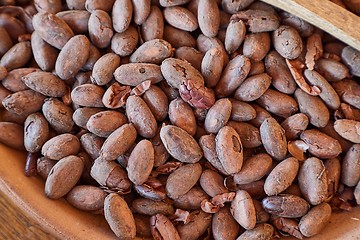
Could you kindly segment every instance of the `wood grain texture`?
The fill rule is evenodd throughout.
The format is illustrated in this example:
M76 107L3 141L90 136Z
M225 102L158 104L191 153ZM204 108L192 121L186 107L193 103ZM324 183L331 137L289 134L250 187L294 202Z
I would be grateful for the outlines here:
M47 233L36 223L22 211L2 192L0 192L0 239L11 239L34 240L34 239L41 240L56 240L56 238Z
M349 45L360 51L360 17L347 10L342 8L330 1L322 0L261 0L264 2L279 8L297 16L325 31Z

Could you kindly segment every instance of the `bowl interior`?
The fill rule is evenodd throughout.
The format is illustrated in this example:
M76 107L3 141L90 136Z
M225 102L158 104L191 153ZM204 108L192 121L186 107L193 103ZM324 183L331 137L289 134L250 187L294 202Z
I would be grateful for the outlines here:
M86 240L97 239L107 240L112 239L116 239L116 237L111 231L102 215L95 215L82 211L76 209L67 203L64 199L56 200L51 200L45 197L44 192L44 181L38 177L27 177L24 175L25 157L25 153L14 150L0 144L0 190L10 197L15 204L17 205L36 221L48 232L61 239L82 239ZM360 239L360 208L356 208L350 212L333 213L331 221L322 232L322 233L310 239Z

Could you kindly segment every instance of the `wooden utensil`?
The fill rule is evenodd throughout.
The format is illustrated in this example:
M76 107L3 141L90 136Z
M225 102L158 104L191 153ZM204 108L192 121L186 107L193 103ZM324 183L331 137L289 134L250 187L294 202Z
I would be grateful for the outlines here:
M360 17L330 1L324 0L261 0L264 2L279 8L299 17L319 28L325 31L349 45L360 51Z

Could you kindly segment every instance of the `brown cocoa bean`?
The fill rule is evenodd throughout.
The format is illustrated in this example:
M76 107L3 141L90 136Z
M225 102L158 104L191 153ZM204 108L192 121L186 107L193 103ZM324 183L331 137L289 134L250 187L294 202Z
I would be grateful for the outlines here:
M265 181L264 190L268 196L278 195L278 194L282 192L290 186L296 177L299 168L299 164L298 160L292 157L291 157L282 161L273 168L269 174Z
M319 233L326 225L330 220L331 213L331 209L330 205L326 203L322 203L322 204L316 206L311 209L306 215L302 217L299 223L299 228L301 232L304 236L309 237L313 236Z
M221 163L224 169L228 174L232 174L236 173L240 171L243 164L243 149L241 141L239 136L233 128L228 126L223 126L218 133L215 140L216 144L216 152Z
M286 155L287 151L287 143L284 130L277 121L273 118L266 118L260 127L260 133L262 142L267 153L268 153L278 161L284 159Z
M69 39L74 36L74 34L70 27L67 25L65 21L50 13L42 12L44 13L39 13L34 16L32 20L33 26L36 32L37 31L41 38L52 46L58 49L62 49Z
M234 181L236 184L247 184L261 179L262 178L271 170L272 166L272 159L269 155L264 153L260 153L244 161L243 165L240 172L239 172L233 175Z
M304 197L310 204L315 205L319 204L325 201L327 197L328 186L327 183L327 176L325 167L322 161L317 158L313 157L307 159L300 168L298 176L298 180L301 191Z
M282 195L266 197L262 200L262 204L264 208L268 213L282 217L291 218L298 218L304 216L308 211L310 207L310 205L302 198L295 195L281 194Z
M82 159L74 155L70 155L59 160L50 171L45 183L45 195L49 198L54 199L58 199L66 195L76 184L80 178L83 170L84 165Z
M176 199L181 196L187 193L196 183L199 179L201 174L202 168L201 170L201 165L197 163L193 163L195 164L187 164L182 166L170 174L167 180L166 185L166 191L168 196L173 199Z
M89 185L81 185L74 187L67 195L66 200L72 205L77 208L81 210L90 211L102 211L104 207L104 201L106 196L106 192L105 192L101 189L98 187L93 186Z
M41 113L33 113L35 114L30 114L26 119L25 123L24 124L24 143L25 149L29 152L34 153L39 151L43 145L48 139L49 135L49 127L48 123L45 118Z
M230 211L234 218L243 228L248 229L252 229L255 227L256 223L256 214L254 205L252 200L250 196L247 192L242 190L238 190L234 199L231 203L231 206Z
M111 193L105 198L104 205L104 212L105 218L109 225L111 229L119 239L125 240L126 239L132 239L136 237L136 226L134 218L132 213L130 209L124 199L115 193Z
M178 127L170 125L161 127L160 136L163 143L165 147L172 157L182 162L189 163L194 163L198 162L201 158L203 154L198 144L193 137L184 130Z
M154 150L151 142L147 140L141 140L135 147L131 153L128 160L127 170L129 179L136 185L140 185L144 183L148 178L149 177L153 167L154 163Z
M118 157L124 154L131 146L135 142L137 134L136 130L132 123L128 123L130 124L125 124L120 127L110 134L108 138L106 140L101 148L100 153L100 157L104 160L114 160Z

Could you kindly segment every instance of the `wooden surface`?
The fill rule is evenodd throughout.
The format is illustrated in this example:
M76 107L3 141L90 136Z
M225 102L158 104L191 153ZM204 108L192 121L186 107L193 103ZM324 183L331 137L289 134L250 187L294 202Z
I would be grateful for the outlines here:
M7 240L5 239L13 240L17 239L28 240L54 240L56 239L49 234L43 231L40 226L36 223L15 205L12 202L3 192L0 192L0 239Z
M291 13L299 17L325 31L329 33L344 42L360 51L360 17L343 8L342 8L330 1L324 0L262 0L262 1Z

